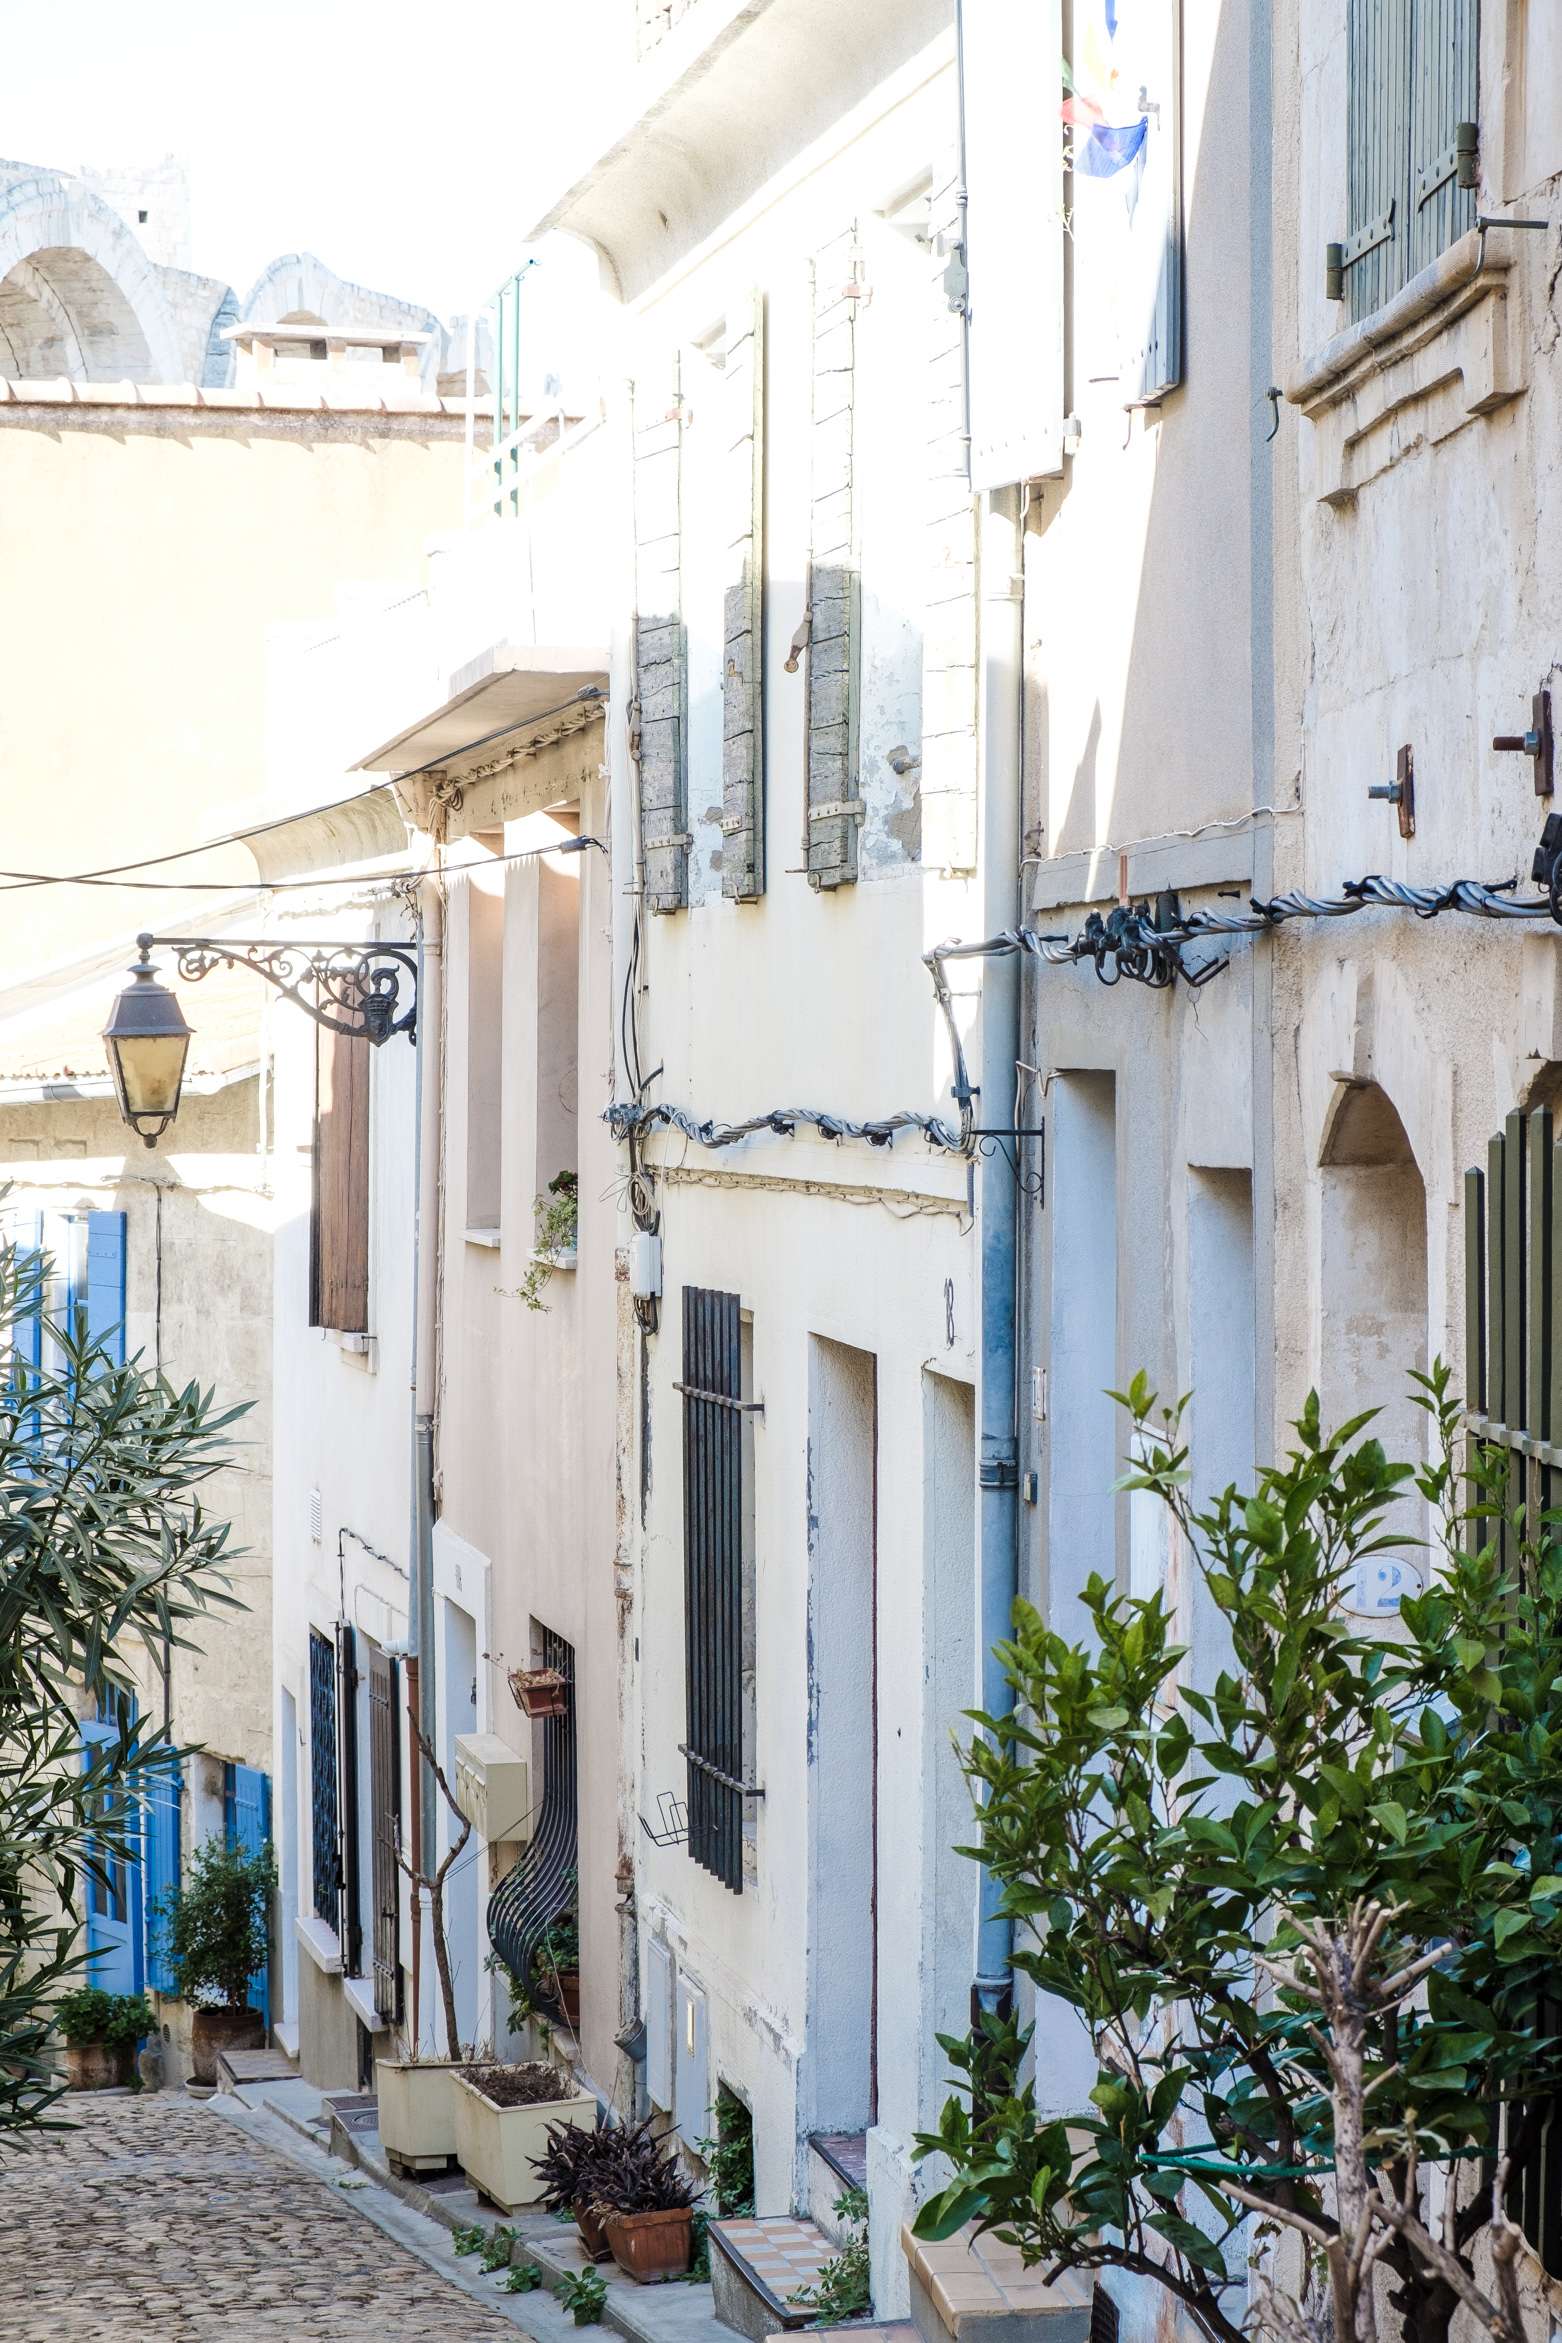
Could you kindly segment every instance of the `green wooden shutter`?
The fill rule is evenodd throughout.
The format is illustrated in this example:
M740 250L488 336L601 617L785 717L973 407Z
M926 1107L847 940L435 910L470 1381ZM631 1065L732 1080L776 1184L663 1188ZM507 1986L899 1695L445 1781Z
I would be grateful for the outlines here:
M722 501L729 531L723 617L723 894L737 900L752 900L764 893L764 710L763 677L764 556L764 298L757 292L736 321L729 321L722 388L727 427L727 472Z
M1407 275L1415 275L1474 225L1477 205L1474 185L1460 186L1460 178L1472 179L1478 84L1478 0L1417 0L1410 112L1410 170Z
M681 552L682 412L680 373L674 358L669 379L636 385L634 425L634 515L636 550L636 719L640 783L640 816L648 909L665 915L685 908L688 901L686 650L682 607Z
M814 263L809 609L810 621L807 666L806 870L811 887L824 890L856 882L861 808L858 765L858 714L861 648L860 583L854 484L856 412L855 349L857 303L863 291L861 258L855 226L823 248Z

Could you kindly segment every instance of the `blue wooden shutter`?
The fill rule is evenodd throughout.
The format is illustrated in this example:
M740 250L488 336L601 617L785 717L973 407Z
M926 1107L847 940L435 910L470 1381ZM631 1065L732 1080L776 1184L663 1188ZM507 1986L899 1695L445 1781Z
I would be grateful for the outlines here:
M226 1845L249 1855L258 1854L271 1840L271 1786L269 1776L259 1769L230 1761L224 1765L224 1835ZM248 2005L261 2012L268 2034L270 2029L269 1958L251 1980Z
M166 1946L166 1923L156 1907L159 1899L178 1887L181 1874L181 1777L176 1767L169 1763L149 1770L144 1793L146 1892L146 1979L151 1990L170 1995L177 1990Z
M85 1308L88 1332L94 1341L101 1344L116 1364L125 1363L125 1303L126 1215L121 1211L90 1211L86 1216L85 1287L74 1296Z

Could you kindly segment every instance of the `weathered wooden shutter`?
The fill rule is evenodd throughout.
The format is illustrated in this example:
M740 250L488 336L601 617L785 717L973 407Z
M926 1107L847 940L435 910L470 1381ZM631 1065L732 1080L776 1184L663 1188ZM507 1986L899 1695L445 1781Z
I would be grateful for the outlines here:
M1331 257L1339 275L1333 289L1346 300L1353 321L1372 313L1475 223L1479 0L1351 0L1349 26L1348 213L1346 238Z
M758 292L727 334L722 401L727 421L727 475L722 508L730 516L723 618L723 893L732 899L752 900L764 893L765 869L763 612L764 608L764 404L765 400L764 297Z
M368 1690L371 1787L372 1958L375 2010L388 2025L400 2018L399 1907L396 1838L399 1810L399 1739L397 1727L397 1667L377 1646L369 1646Z
M643 383L636 387L634 425L634 517L636 548L636 734L640 777L640 819L646 874L646 902L652 912L673 913L687 906L690 837L687 804L687 662L682 606L681 502L683 420L679 369L675 359L669 385L658 393Z
M1409 101L1414 0L1351 0L1348 34L1348 206L1345 238L1339 254L1344 293L1352 320L1373 312L1405 278L1406 214L1409 140Z
M860 802L858 740L861 639L861 600L854 483L856 311L863 288L861 255L855 227L829 243L814 259L809 620L807 667L805 867L815 890L853 883L857 876Z
M338 1671L338 1727L341 1769L342 1915L340 1930L345 1967L350 1975L362 1974L361 1853L357 1700L356 1634L352 1624L342 1620L336 1630Z
M224 1836L226 1847L254 1857L271 1842L271 1785L269 1776L259 1769L231 1761L224 1766ZM268 2033L270 2028L270 1954L251 1978L247 1999L248 2006L260 2012Z
M686 1673L689 1848L692 1858L734 1892L741 1893L743 1762L742 1721L742 1423L740 1299L736 1294L684 1287L681 1394L683 1398Z
M923 643L923 721L921 795L921 857L928 868L970 872L976 865L978 784L977 742L978 548L976 508L969 478L965 440L965 341L962 315L946 283L946 272L959 261L958 171L950 157L941 173L930 203L932 267L929 295L933 318L927 475L927 558Z
M1478 0L1417 0L1410 107L1407 276L1418 273L1475 223L1477 200L1474 189L1478 84Z
M1472 1433L1507 1457L1506 1514L1477 1532L1496 1536L1501 1563L1511 1571L1519 1558L1512 1512L1524 1506L1532 1532L1562 1496L1562 1360L1562 1165L1550 1110L1538 1109L1526 1116L1514 1112L1489 1144L1487 1166L1465 1174L1465 1244L1466 1400ZM1510 2138L1527 2116L1538 2126L1528 2153L1514 2174L1509 2206L1550 2274L1562 2276L1562 2093L1542 2101L1509 2107ZM1562 2031L1562 2001L1546 1998L1537 2011L1537 2031L1550 2036Z
M316 1057L317 1086L312 1234L311 1324L342 1332L368 1332L370 1044L365 1040L318 1027Z
M338 1788L337 1701L336 1657L330 1639L311 1628L309 1642L311 1833L313 1910L337 1933L341 1922L341 1857Z

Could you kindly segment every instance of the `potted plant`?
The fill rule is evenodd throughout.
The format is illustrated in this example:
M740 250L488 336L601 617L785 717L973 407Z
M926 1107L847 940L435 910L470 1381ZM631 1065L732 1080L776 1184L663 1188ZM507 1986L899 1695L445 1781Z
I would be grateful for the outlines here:
M686 2275L692 2252L693 2208L697 2190L679 2170L675 2149L642 2129L623 2136L623 2148L597 2183L597 2208L615 2263L638 2283L662 2283Z
M650 2130L649 2120L632 2130L606 2126L600 2115L594 2128L571 2121L549 2122L544 2150L532 2163L542 2188L537 2202L545 2212L575 2219L584 2249L593 2262L612 2259L598 2199L608 2191L610 2177L628 2148Z
M393 2168L410 2174L447 2167L457 2154L454 2076L463 2054L446 1929L444 1893L447 1877L467 1845L472 1829L422 1729L414 1727L416 1747L460 1828L432 1872L413 1864L398 1842L395 1857L411 1888L411 1922L415 1942L420 1931L423 1901L427 1899L446 2049L444 2058L421 2056L414 2026L406 2056L374 2061L380 2141Z
M212 1838L194 1852L188 1881L170 1889L154 1903L178 1995L193 2006L191 2054L194 2081L210 2084L217 2080L217 2062L225 2050L260 2046L266 2037L262 2013L246 2004L252 1981L268 1959L271 1903L277 1877L270 1843L250 1854Z
M66 2066L69 2090L84 2091L123 2087L129 2084L132 2055L137 2044L156 2027L155 2014L143 1995L116 1994L85 1985L62 1996L54 2008L55 2021L66 2046Z
M452 2075L457 2151L462 2168L479 2191L507 2213L538 2202L543 2190L533 2164L545 2147L549 2125L561 2118L595 2118L597 2101L589 2094L577 2092L556 2068L538 2061L509 2066L471 2065L457 2068Z
M509 1680L514 1698L527 1716L534 1718L565 1714L568 1681L559 1670L549 1667L510 1670Z

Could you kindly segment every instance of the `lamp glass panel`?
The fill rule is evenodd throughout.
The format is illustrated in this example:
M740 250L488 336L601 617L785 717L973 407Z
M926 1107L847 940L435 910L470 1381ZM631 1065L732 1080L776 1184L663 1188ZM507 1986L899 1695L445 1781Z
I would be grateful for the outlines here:
M117 1037L111 1046L118 1060L118 1085L129 1114L170 1114L176 1109L190 1037L188 1032L162 1035Z

